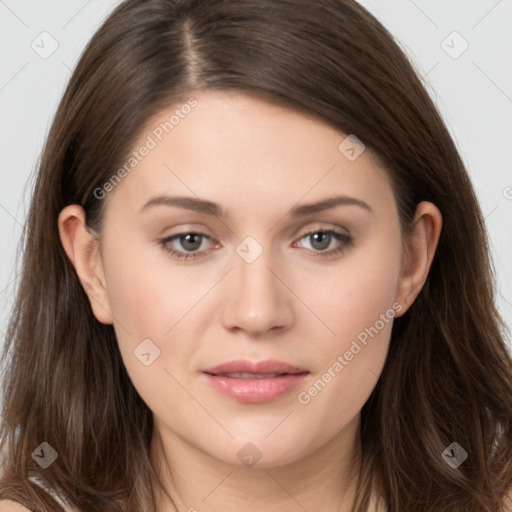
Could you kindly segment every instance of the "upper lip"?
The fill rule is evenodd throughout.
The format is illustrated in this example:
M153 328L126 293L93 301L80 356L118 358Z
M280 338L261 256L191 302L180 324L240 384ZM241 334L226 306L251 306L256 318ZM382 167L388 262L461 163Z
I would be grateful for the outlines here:
M246 360L236 360L225 363L203 370L203 372L215 375L221 374L234 373L273 374L271 373L294 374L307 372L309 371L277 360L266 360L257 362Z

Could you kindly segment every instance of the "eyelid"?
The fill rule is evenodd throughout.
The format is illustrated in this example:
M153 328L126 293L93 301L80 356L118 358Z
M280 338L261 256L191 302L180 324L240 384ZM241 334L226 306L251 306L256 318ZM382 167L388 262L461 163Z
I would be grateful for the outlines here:
M308 234L315 233L320 231L329 232L333 231L336 232L350 236L350 232L349 229L342 225L325 222L318 221L318 222L309 223L307 224L313 226L305 231L303 231L303 228L296 230L293 236L296 239L301 238ZM340 232L344 231L345 233Z

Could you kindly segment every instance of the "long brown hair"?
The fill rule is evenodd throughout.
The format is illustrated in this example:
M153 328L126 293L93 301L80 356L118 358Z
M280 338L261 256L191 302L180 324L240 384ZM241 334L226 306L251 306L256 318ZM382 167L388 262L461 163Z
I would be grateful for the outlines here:
M57 214L70 203L84 206L89 227L100 233L106 203L93 192L107 182L127 158L142 127L159 111L187 98L193 90L239 90L319 118L344 133L354 133L379 158L393 188L405 235L420 201L432 201L443 214L443 228L427 282L412 307L394 323L387 361L376 387L361 412L362 467L354 512L367 510L371 489L377 487L390 512L464 511L499 512L512 485L512 360L503 335L505 327L495 307L493 274L483 216L456 146L419 77L389 32L365 9L353 0L126 0L111 14L90 41L72 75L58 109L41 158L23 238L22 271L5 343L0 498L11 498L43 512L60 508L27 478L36 474L52 488L59 489L84 512L112 511L147 512L154 510L149 451L153 426L152 413L135 390L123 364L112 326L96 321L86 295L59 240ZM455 470L440 455L454 441L467 451L468 459ZM45 441L58 453L58 459L44 470L30 456Z

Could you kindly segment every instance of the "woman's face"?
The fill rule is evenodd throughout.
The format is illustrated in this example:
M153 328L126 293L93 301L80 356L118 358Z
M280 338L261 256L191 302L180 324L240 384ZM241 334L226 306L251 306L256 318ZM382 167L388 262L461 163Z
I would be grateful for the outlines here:
M406 311L412 291L406 279L399 219L390 184L356 140L320 122L240 93L199 92L193 95L198 103L191 108L173 107L153 119L134 147L137 163L108 196L98 276L104 286L91 301L97 319L113 324L126 368L138 392L152 411L160 434L231 464L269 466L295 461L347 433L359 419L359 413L376 384L386 359L393 319ZM177 108L181 114L168 123ZM235 361L232 367L214 368Z

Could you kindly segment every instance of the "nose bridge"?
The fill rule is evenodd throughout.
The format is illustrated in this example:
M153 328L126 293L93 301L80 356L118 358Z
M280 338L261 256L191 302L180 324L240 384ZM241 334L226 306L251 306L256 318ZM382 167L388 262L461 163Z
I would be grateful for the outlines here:
M238 328L246 331L251 334L261 333L271 329L282 328L289 326L293 320L292 304L286 288L275 275L280 273L274 269L280 266L275 262L270 249L265 249L252 237L247 237L237 246L234 258L234 268L229 277L229 291L223 314L223 321L226 328Z

